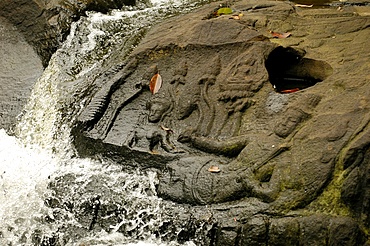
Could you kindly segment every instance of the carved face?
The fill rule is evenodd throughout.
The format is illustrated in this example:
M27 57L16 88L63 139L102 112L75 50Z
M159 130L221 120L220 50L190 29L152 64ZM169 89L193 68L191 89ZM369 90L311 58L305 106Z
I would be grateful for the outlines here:
M247 91L251 93L256 92L261 89L264 83L268 80L268 76L267 71L264 64L264 59L258 52L252 51L254 52L248 51L238 56L231 64L226 80L225 86L232 90Z
M149 112L148 117L148 121L154 123L155 123L161 120L162 116L168 111L170 107L170 103L162 100L160 101L153 101L149 103L148 108Z
M276 126L274 131L276 135L277 135L284 138L294 131L294 130L298 125L301 122L305 119L306 115L303 111L296 109L288 109L280 120Z

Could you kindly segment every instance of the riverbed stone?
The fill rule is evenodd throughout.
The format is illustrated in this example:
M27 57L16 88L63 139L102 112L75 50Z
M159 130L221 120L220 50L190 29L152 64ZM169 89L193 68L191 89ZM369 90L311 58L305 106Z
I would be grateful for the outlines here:
M162 198L185 204L224 207L224 212L233 214L234 204L245 207L232 219L237 225L231 227L223 226L231 222L219 219L219 245L235 245L237 241L243 245L323 245L327 242L334 244L359 245L366 240L359 227L368 225L367 201L368 148L369 100L368 73L369 63L367 50L370 19L354 10L352 5L322 8L302 8L286 2L268 1L239 1L230 6L235 15L212 16L212 11L218 8L220 3L213 3L189 14L172 18L153 27L129 57L132 62L123 69L119 80L112 81L92 98L80 116L76 134L76 145L82 155L91 153L88 142L100 145L95 151L107 153L127 166L128 156L118 156L131 151L137 153L129 158L137 165L157 168L159 180L158 193ZM150 93L148 83L160 74L162 85L157 94ZM144 164L140 155L148 156ZM276 38L289 32L289 37ZM260 206L252 206L257 200Z
M0 65L0 128L7 130L7 132L11 134L18 120L18 116L22 113L22 109L30 97L32 88L38 77L42 74L43 70L41 60L36 53L33 48L25 39L16 27L6 19L0 16L0 54L1 58Z
M51 56L66 38L70 30L71 24L85 14L86 11L94 11L107 12L108 10L120 8L125 5L134 5L136 0L84 0L80 1L70 0L48 0L44 1L36 0L4 0L0 2L0 16L4 17L11 23L16 26L23 35L27 42L34 48L41 59L44 66L47 66Z
M369 114L369 33L370 19L366 12L367 3L341 3L323 8L302 8L290 2L243 0L228 5L234 12L230 15L216 15L221 2L210 3L191 13L170 18L153 27L125 61L107 63L111 70L92 82L96 89L86 94L77 122L72 132L78 154L83 157L95 157L111 159L125 167L155 170L158 180L155 191L162 199L173 202L176 209L166 209L166 221L156 232L159 238L181 242L192 240L199 245L362 245L368 243L369 219ZM123 199L103 185L107 177L94 177L92 185L78 188L83 200L67 184L79 181L76 177L62 177L49 185L55 192L48 205L53 208L76 214L83 234L93 230L109 230L112 224L117 224L124 213L113 205L125 204ZM12 20L24 33L26 28L38 30L33 37L25 35L35 47L46 65L53 51L44 47L56 48L58 43L78 13L77 9L87 9L95 4L86 1L83 8L49 5L28 1L33 15L10 15ZM150 81L162 84L158 92L150 92ZM70 201L62 200L66 193L75 194ZM31 25L27 18L40 20L40 24ZM95 10L105 10L102 2ZM96 196L95 190L101 190L102 196ZM58 31L51 31L50 26L56 26ZM106 194L113 194L113 198L107 198Z
M1 32L0 41L1 49L0 84L1 88L0 97L0 127L5 129L12 134L14 128L25 104L30 96L32 88L36 81L43 71L43 67L46 67L52 55L66 38L71 28L71 24L89 11L94 11L107 12L108 10L120 8L126 5L134 5L136 1L126 0L107 0L62 1L14 0L4 0L0 2L0 16Z

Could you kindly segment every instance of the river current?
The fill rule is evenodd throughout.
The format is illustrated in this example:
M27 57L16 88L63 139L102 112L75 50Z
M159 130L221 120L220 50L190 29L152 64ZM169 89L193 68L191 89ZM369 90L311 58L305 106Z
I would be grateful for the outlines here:
M65 42L55 53L41 76L36 82L29 100L14 131L14 136L9 136L4 129L0 129L0 245L151 245L178 245L178 242L163 242L151 232L164 223L160 211L171 204L158 198L155 192L156 176L155 172L138 170L128 170L113 162L97 158L93 159L80 159L73 146L70 131L77 115L84 106L84 96L89 87L88 82L79 84L78 81L92 81L98 76L97 71L102 68L118 48L126 49L126 56L134 48L144 31L153 24L167 17L194 9L202 3L198 1L154 1L139 4L140 6L126 8L122 10L115 10L107 14L91 12L72 25L70 34ZM87 199L86 188L95 180L103 180L104 186L114 194L126 197L129 202L125 203L126 217L121 217L118 223L110 225L110 231L102 230L84 234L74 237L59 228L78 228L83 227L73 214L52 206L47 202L55 198L55 190L63 189L64 193L61 199L65 202ZM49 188L55 185L66 185L59 182L61 177L73 177L73 181L65 187ZM196 245L190 241L183 245ZM122 227L130 233L122 233ZM97 191L97 196L105 190Z

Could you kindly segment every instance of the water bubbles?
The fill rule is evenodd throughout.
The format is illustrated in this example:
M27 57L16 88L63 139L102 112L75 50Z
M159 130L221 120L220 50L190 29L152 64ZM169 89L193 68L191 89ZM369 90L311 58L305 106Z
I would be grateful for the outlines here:
M184 221L189 221L188 213L180 207L163 201L156 196L157 175L155 171L123 167L116 163L99 159L84 159L76 157L71 134L71 130L78 114L89 100L87 95L92 94L97 87L96 80L107 71L107 67L120 67L125 59L139 42L149 27L163 19L194 7L202 1L152 1L151 5L147 2L129 11L114 10L107 14L89 12L77 22L72 24L70 34L64 44L52 57L47 68L35 85L29 101L15 130L18 139L9 136L0 129L0 245L179 245L173 241L183 225L181 221L173 221L173 210L178 210ZM169 243L162 243L161 238L166 239ZM136 243L143 239L147 243ZM118 55L113 53L122 50ZM117 57L121 60L113 60Z
M51 156L40 150L23 147L15 137L8 136L2 128L0 131L0 231L1 236L0 239L0 245L17 244L22 242L28 245L32 245L32 233L41 228L46 233L50 231L49 226L43 223L43 216L51 211L43 205L44 201L44 197L48 192L46 189L50 175L57 169L56 163Z
M65 161L36 148L25 147L14 137L8 136L4 130L0 130L0 245L35 245L39 244L50 245L78 245L84 243L88 245L113 245L108 242L124 243L139 240L155 240L155 235L151 234L161 223L161 217L162 201L155 194L156 173L151 171L142 171L134 169L122 172L122 166L110 162L88 159L72 158Z

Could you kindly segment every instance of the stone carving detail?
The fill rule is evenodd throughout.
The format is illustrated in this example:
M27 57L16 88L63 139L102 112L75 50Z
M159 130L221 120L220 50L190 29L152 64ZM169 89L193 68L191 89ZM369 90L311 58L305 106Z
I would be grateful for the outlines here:
M79 45L62 47L50 63L60 94L57 103L63 120L75 123L75 113L84 104L72 133L79 155L100 158L109 158L124 165L123 169L135 168L156 170L158 181L156 195L175 202L161 204L153 213L140 213L141 220L151 222L140 228L136 239L130 219L138 217L122 207L133 206L116 191L126 187L126 180L94 173L90 174L85 185L81 185L80 174L60 173L61 177L49 181L50 197L45 199L45 204L58 213L41 219L55 229L55 235L48 229L45 235L35 227L20 240L31 240L36 244L72 241L114 230L135 240L143 239L142 228L149 229L159 240L183 243L191 240L198 245L369 245L370 212L370 158L368 49L369 45L369 4L365 1L327 4L335 8L302 8L288 1L241 0L226 4L236 15L217 15L220 2L213 2L183 15L167 19L153 26L128 58L126 49L116 48L130 46L129 42L122 41L122 46L103 42L102 46L112 52L78 79L80 63L68 70L67 55L75 52ZM104 1L96 0L31 1L16 1L6 0L0 3L0 12L24 34L27 41L35 47L45 67L58 44L63 41L71 23L87 9L104 12L134 2L117 0ZM148 86L150 80L158 71L163 78L163 86L156 95L151 95ZM270 32L291 32L289 38L273 39ZM73 219L73 225L66 226L64 214ZM153 195L155 190L142 188L141 192ZM159 218L157 227L151 223L153 215ZM144 31L131 39L136 44ZM107 37L114 30L106 30ZM211 12L212 18L203 18ZM131 18L136 22L142 18Z
M325 146L328 150L320 158L317 154L310 159L297 160L293 157L301 151L294 142L306 142L303 129L310 118L321 97L315 94L283 95L288 101L278 111L267 114L266 101L274 92L265 63L269 55L278 46L264 40L255 42L235 43L213 47L189 45L185 47L164 47L158 50L150 50L136 56L98 91L79 118L84 123L86 136L111 144L143 153L150 153L159 157L170 157L170 161L161 176L158 191L161 196L180 202L200 204L216 203L248 197L255 197L266 203L272 203L277 208L284 204L283 208L300 206L312 200L327 181L332 173L336 151L330 142L339 141L345 136L346 132L335 133L328 141L325 137L318 137L312 144L312 151L322 151L321 147ZM152 76L158 72L162 75L163 85L159 92L152 96L148 89L148 84ZM320 174L310 173L311 166L323 165ZM219 167L222 173L216 174L207 171L210 165ZM304 53L297 51L295 54L298 60L303 58ZM315 181L311 181L308 174L317 176ZM282 175L282 172L288 172L295 176ZM140 55L148 58L138 62ZM156 166L161 169L164 165Z
M111 75L100 78L95 83L98 89L79 117L80 125L75 129L76 145L81 155L102 154L126 165L155 168L158 174L157 194L161 197L179 203L208 206L195 206L202 213L210 208L214 210L215 219L223 229L216 233L218 242L235 241L224 245L236 245L241 242L248 245L267 244L266 238L279 244L281 230L291 233L286 235L293 244L314 239L298 236L308 228L322 232L321 238L334 243L337 238L321 226L325 224L336 230L344 224L352 223L343 235L353 235L353 245L363 240L356 223L350 217L359 222L360 226L369 227L368 211L369 192L367 188L369 155L368 112L365 91L356 90L366 83L356 82L352 91L344 89L347 85L343 78L332 71L341 72L339 65L343 62L330 57L330 66L323 54L320 60L311 58L326 50L314 53L315 45L321 45L321 39L312 41L311 46L297 45L306 48L311 57L307 57L304 49L276 44L302 41L299 36L283 41L272 42L262 34L268 28L283 20L268 21L276 16L289 16L296 10L290 5L282 2L252 3L243 1L235 8L248 12L240 22L221 17L204 20L205 12L200 10L193 18L179 18L178 23L167 22L153 29L127 60L127 64L119 64ZM152 95L148 87L150 79L159 71L164 82L158 93ZM174 37L164 37L163 32L170 29L174 32ZM354 102L343 105L339 102L342 97L348 102L355 98ZM327 212L330 216L326 217L316 211ZM309 224L311 220L321 222L314 225ZM228 29L228 35L223 35L223 29ZM185 25L189 28L184 32L181 25ZM249 230L253 233L243 233Z
M157 168L159 182L157 190L159 196L179 203L202 205L209 204L217 205L235 202L244 208L243 213L260 214L283 214L295 209L313 206L321 199L325 199L323 192L331 181L340 162L347 169L340 192L344 202L361 217L368 206L362 201L368 197L367 193L360 194L358 186L364 185L367 159L368 139L364 133L368 122L361 111L355 110L338 113L324 109L330 104L320 91L309 86L324 82L334 72L327 62L306 58L303 50L279 46L262 37L260 33L248 27L242 30L244 39L240 41L210 40L211 44L205 44L202 37L190 36L186 45L176 45L169 43L151 45L151 40L144 41L144 48L138 49L128 58L128 62L113 69L112 74L95 82L100 87L79 117L81 134L75 138L80 143L93 143L85 146L76 145L82 155L90 153L88 149L94 148L94 153L100 153L128 165ZM157 73L161 73L163 85L154 96L148 89L150 79ZM218 18L200 23L196 30L203 30L213 22L220 24ZM210 167L217 167L220 172L211 172ZM280 58L288 63L279 66ZM295 90L295 86L301 91L284 94Z

